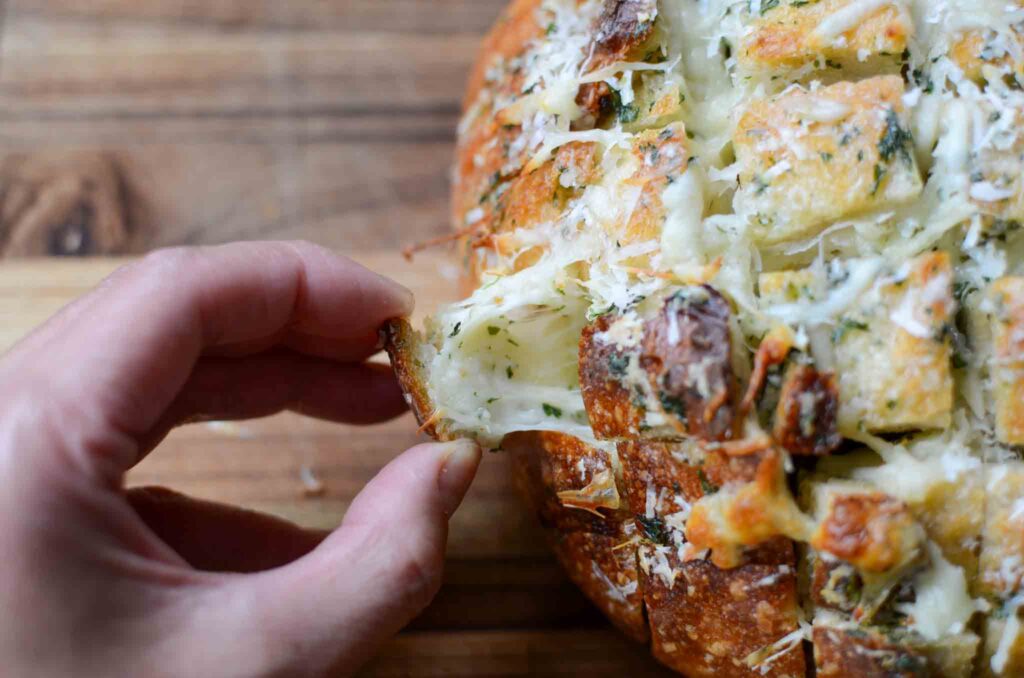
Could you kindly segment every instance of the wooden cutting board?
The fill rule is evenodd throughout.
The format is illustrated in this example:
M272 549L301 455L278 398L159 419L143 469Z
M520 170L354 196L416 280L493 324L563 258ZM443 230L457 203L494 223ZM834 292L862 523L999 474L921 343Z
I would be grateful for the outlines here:
M487 456L468 498L452 520L444 587L434 603L364 671L366 676L541 676L548 675L627 676L663 675L644 649L621 638L567 580L546 549L540 533L515 496L509 477L508 458L500 453ZM191 425L175 432L129 476L130 484L161 484L197 496L271 512L307 526L330 528L337 525L355 494L388 460L420 439L411 415L383 425L361 428L325 423L288 414L245 423ZM40 259L0 263L0 347L4 349L73 298L85 292L122 262L115 260ZM367 252L353 256L360 262L397 279L418 293L418 316L455 297L455 267L442 255L425 254L409 264L395 253ZM323 486L322 495L310 496L300 474L305 467Z

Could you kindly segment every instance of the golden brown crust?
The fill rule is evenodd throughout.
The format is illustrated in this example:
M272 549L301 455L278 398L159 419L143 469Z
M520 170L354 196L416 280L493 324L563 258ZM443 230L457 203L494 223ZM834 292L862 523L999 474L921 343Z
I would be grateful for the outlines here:
M447 439L446 433L435 417L435 407L428 394L423 366L417 354L420 338L407 319L402 318L389 321L382 329L385 350L389 356L393 368L408 402L424 432L438 441Z
M537 12L541 4L541 0L512 0L481 44L473 70L470 75L464 97L463 110L469 110L477 100L488 81L488 72L497 60L508 60L522 53L532 40L542 35L543 29L536 20Z
M823 0L816 2L763 4L767 9L751 22L742 39L738 57L740 66L749 71L780 72L817 61L825 68L827 64L842 67L877 71L887 65L898 67L901 62L900 56L907 47L907 40L914 27L896 6L884 6L867 16L843 34L844 40L839 41L821 37L815 30L825 18L845 5L851 4L849 0Z
M508 179L515 176L526 160L523 151L515 157L508 157L507 151L521 132L519 126L502 124L495 112L495 98L521 91L523 76L520 70L505 67L525 51L533 40L543 35L544 28L536 21L542 0L514 0L501 16L482 44L467 86L463 106L464 118L456 144L451 207L452 222L458 230L467 229L474 233L489 233L499 210L498 202ZM468 287L478 274L471 259L466 270L467 279L462 282ZM470 239L460 240L461 253L468 256Z
M786 371L776 411L773 435L777 443L793 454L818 456L830 454L843 442L838 430L839 393L834 374L830 372L822 373L810 365L795 363Z
M784 535L805 540L808 527L806 518L799 511L788 489L781 453L769 445L745 455L757 463L753 478L730 482L720 492L704 497L693 507L686 531L687 538L697 547L711 549L711 561L721 568L733 568L743 563L750 548L770 543Z
M736 197L739 206L762 213L750 235L761 244L776 244L813 236L835 221L870 209L903 203L915 198L923 188L908 132L909 120L902 99L905 84L899 76L882 76L856 82L842 82L812 91L791 89L774 98L755 100L741 113L732 137L739 165L741 188ZM807 124L800 112L825 102L844 112L841 116ZM771 169L784 161L790 170L772 179ZM785 140L799 134L800 146L796 151ZM887 137L900 143L881 144Z
M711 287L704 285L684 287L666 300L659 311L645 320L640 320L635 312L602 316L584 329L580 339L579 362L580 385L590 424L599 439L613 440L637 437L652 440L678 439L685 436L711 441L728 440L733 434L736 388L731 362L730 307L723 297Z
M629 637L638 642L645 642L651 637L645 613L636 558L636 550L625 531L616 535L597 534L589 532L563 532L548 530L548 539L559 561L573 582L609 619L613 624ZM621 523L624 530L629 524Z
M616 508L610 508L611 504L591 509L579 507L572 501L567 503L559 497L559 493L582 490L598 476L607 472L615 473L610 455L573 437L553 432L520 432L506 436L501 448L514 456L517 488L544 527L565 531L581 531L609 535L620 534L620 524L629 517L621 498L615 501Z
M565 501L565 493L582 490L603 474L615 474L611 458L608 453L590 446L570 436L548 432L528 432L507 435L502 447L513 456L518 489L545 528L549 543L572 580L611 621L631 638L643 642L649 636L643 610L643 599L636 562L636 549L632 539L634 528L627 512L610 508L581 508Z
M916 551L920 539L917 524L907 506L902 502L882 493L836 493L829 497L827 511L810 542L814 548L827 552L868 572L888 572L906 562L911 552Z
M545 222L554 221L563 211L569 200L577 196L578 190L574 190L574 185L582 186L594 182L599 170L598 166L599 156L597 145L593 143L570 143L560 148L553 158L534 170L522 173L512 180L502 199L501 215L496 227L497 233L529 228ZM569 171L574 182L567 186L560 180Z
M690 676L804 676L804 656L799 642L765 668L748 666L745 659L797 630L796 566L791 543L778 538L746 553L743 565L724 571L704 559L706 555L688 547L682 534L680 512L709 492L717 491L716 484L749 478L750 466L746 463L737 464L721 453L711 452L700 466L682 461L673 454L673 447L664 444L631 442L618 445L624 471L624 492L638 524L641 583L650 620L654 655L663 663Z
M1013 445L1024 445L1024 277L1009 276L994 280L989 292L993 307L991 318L994 357L1001 368L993 377L996 435L1000 441Z
M987 490L984 506L983 545L980 562L982 591L987 595L998 600L1007 600L1019 594L1024 583L1024 514L1020 509L1020 497L1024 496L1024 464L1015 461L1002 464L993 464L988 469L985 483Z
M879 632L869 629L823 624L816 622L813 631L814 655L818 678L846 678L854 676L861 678L919 678L933 674L925 656L908 648L905 643L892 642Z
M817 608L830 609L847 613L853 613L860 601L863 583L859 574L851 565L830 558L827 560L819 554L811 552L809 565L810 573L809 589L808 593L812 603Z
M684 431L702 440L723 440L732 437L734 384L731 362L731 337L728 324L731 312L728 302L709 285L681 290L667 300L659 313L645 323L643 349L640 361L666 414L676 419Z
M679 584L669 589L660 578L641 575L652 629L654 655L664 663L687 676L804 676L805 662L802 645L797 641L762 673L760 668L747 666L746 659L797 629L797 604L792 574L780 574L780 565L771 557L767 563L752 561L734 570L721 570L706 560L680 564Z
M590 424L595 436L603 440L612 440L634 436L639 433L644 414L641 406L636 403L633 395L622 381L630 359L628 353L613 343L597 340L596 335L608 332L613 319L608 316L603 316L583 329L580 342L579 375L582 395Z
M594 52L594 64L595 68L623 61L631 61L645 56L644 49L655 32L655 21L658 11L658 3L654 0L606 0L599 22Z
M655 33L658 8L656 0L607 0L597 23L592 56L589 61L590 70L596 70L617 62L642 60L648 55ZM582 83L577 94L576 101L586 114L588 120L596 124L604 123L615 110L617 93L605 82Z

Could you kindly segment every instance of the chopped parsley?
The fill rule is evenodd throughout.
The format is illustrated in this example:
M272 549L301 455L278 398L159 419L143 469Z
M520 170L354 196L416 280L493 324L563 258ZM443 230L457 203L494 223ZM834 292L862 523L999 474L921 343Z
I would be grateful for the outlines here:
M839 344L847 334L852 331L864 331L869 329L869 325L861 321L850 318L842 318L833 333L833 343Z
M612 304L603 310L588 309L587 314L587 320L592 321L603 316L618 311L616 304Z
M675 415L685 422L687 420L687 416L684 404L680 399L664 391L659 391L659 400L663 409L667 412L671 413Z
M957 350L952 353L952 366L956 369L962 369L967 367L968 363L960 351Z
M718 492L719 487L713 484L707 477L703 469L698 469L698 477L702 490L705 495L713 494Z
M876 163L874 166L872 187L870 193L871 196L876 195L887 173L886 168L881 165Z
M542 408L546 416L549 416L557 418L561 418L562 414L562 410L559 408L554 406L547 403L542 403Z
M638 108L631 104L622 104L619 102L616 108L618 120L623 123L632 123L638 118L639 112Z
M625 355L615 354L609 355L608 364L609 373L613 376L620 377L626 374L629 362L629 357Z
M890 162L898 155L904 159L906 163L911 163L910 147L913 141L912 134L900 124L899 118L895 110L891 108L886 112L886 127L878 144L879 158L885 162Z
M451 332L448 336L451 338L457 337L461 330L461 322L456 322Z
M651 541L663 545L668 543L668 535L663 520L657 517L646 518L645 516L637 516L636 520L643 531L645 537Z
M497 335L501 330L501 328L496 326L487 326L488 334L491 336Z

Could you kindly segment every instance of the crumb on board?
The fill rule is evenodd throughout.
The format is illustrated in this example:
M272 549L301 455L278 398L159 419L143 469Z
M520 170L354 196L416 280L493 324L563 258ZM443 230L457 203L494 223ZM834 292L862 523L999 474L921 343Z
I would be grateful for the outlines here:
M310 498L322 496L326 492L326 487L322 481L317 477L312 467L307 464L303 464L299 470L299 475L303 488L303 496Z
M255 437L254 433L246 427L236 422L228 421L210 421L205 423L206 427L213 432L223 435L243 439L251 439Z

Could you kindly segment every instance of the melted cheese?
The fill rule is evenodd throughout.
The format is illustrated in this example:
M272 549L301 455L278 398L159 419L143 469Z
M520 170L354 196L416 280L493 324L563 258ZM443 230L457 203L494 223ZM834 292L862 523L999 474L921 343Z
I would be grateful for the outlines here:
M845 33L856 27L866 18L873 13L884 7L896 4L895 0L855 0L831 14L814 29L813 33L824 42L831 42L837 40Z
M963 633L973 615L983 608L983 604L969 596L964 570L949 563L934 544L929 544L930 566L914 578L915 602L901 605L899 609L913 620L912 627L927 640L936 641L946 637Z

